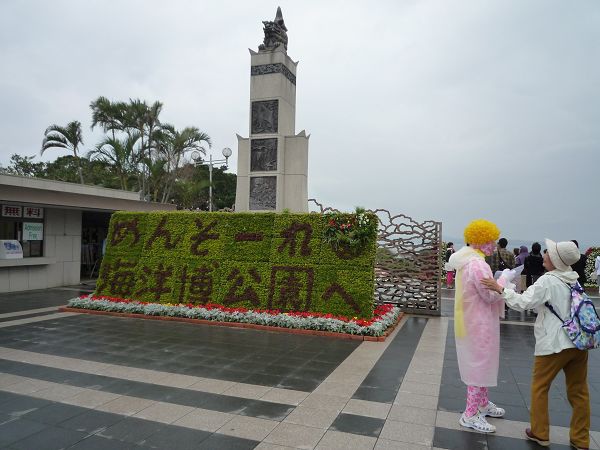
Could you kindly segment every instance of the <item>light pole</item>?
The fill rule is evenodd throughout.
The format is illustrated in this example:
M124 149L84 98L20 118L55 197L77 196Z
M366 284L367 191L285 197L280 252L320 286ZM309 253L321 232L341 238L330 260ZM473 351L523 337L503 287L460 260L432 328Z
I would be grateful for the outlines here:
M213 164L220 164L224 163L227 168L228 163L228 159L232 154L232 150L226 147L222 150L222 154L224 157L224 159L213 159L211 154L209 154L209 159L207 162L202 159L202 154L206 155L206 150L202 147L202 151L194 150L191 155L191 157L197 165L200 165L206 163L208 164L209 172L209 211L212 212L213 203L212 198L212 180Z

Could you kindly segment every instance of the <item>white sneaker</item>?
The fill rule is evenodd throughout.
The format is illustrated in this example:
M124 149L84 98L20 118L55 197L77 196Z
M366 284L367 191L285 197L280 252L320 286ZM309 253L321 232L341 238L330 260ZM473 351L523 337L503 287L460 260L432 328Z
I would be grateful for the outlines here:
M484 416L478 411L476 414L471 417L466 417L464 413L461 416L459 423L462 427L471 428L481 433L493 433L496 431L496 427L488 423Z
M478 408L480 413L484 416L487 416L496 418L503 417L505 413L504 409L499 407L489 400L487 406L481 407L481 406Z

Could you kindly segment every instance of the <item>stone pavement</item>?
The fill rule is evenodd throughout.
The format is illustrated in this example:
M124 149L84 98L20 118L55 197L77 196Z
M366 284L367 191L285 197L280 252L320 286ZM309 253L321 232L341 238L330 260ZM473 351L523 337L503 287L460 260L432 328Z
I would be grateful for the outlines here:
M506 419L491 419L499 430L494 436L488 436L462 430L457 423L464 404L465 388L458 377L454 345L451 292L445 291L442 318L407 316L386 342L362 342L251 330L56 312L56 307L79 292L79 287L0 295L0 448L19 449L293 449L507 449L536 448L521 437L527 423L533 347L532 316L512 312L502 326L500 385L490 391L493 401L507 409ZM560 377L551 390L552 449L568 448L569 405L565 398L564 380ZM600 414L600 351L590 353L590 387L592 398L592 414ZM600 443L600 415L592 417L593 449Z

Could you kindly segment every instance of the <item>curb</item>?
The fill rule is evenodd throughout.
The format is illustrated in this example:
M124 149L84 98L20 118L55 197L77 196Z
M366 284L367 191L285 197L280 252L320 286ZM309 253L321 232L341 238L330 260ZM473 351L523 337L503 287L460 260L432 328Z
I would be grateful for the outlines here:
M370 336L356 335L326 331L302 329L288 328L254 324L235 322L225 322L186 318L182 317L160 316L154 316L142 314L114 312L75 308L65 306L57 308L59 312L68 312L131 318L139 319L154 320L171 321L205 325L220 326L251 329L294 334L312 335L353 340L383 342L396 327L405 313L400 312L396 321L386 330L382 336Z

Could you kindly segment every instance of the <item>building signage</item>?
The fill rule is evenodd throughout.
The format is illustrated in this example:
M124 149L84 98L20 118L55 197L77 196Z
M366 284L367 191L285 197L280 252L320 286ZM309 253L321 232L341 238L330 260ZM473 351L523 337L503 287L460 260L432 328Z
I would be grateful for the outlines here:
M44 209L40 207L30 207L27 206L23 207L23 217L26 218L33 218L42 219L44 215Z
M23 222L23 241L38 241L43 240L43 223L37 222Z
M2 217L7 217L18 218L22 217L22 207L20 206L8 205L2 205Z
M0 259L23 259L23 253L21 245L19 241L15 240L0 240Z

